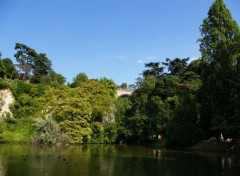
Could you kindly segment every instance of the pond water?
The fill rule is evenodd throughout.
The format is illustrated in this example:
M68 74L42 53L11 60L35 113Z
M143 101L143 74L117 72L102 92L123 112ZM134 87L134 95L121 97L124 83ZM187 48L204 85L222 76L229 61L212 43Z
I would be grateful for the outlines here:
M229 153L209 153L199 152L179 151L160 149L153 149L139 146L123 145L94 145L66 146L42 146L20 145L2 145L0 147L0 176L146 176L156 175L165 176L201 176L240 175L240 157Z

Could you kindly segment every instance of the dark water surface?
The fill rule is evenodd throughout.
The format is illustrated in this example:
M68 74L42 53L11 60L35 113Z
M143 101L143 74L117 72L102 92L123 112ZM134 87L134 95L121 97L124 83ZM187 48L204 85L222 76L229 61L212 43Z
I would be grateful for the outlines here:
M240 176L240 157L229 153L210 153L166 150L160 149L153 149L139 146L121 145L91 145L69 146L53 146L55 147L43 146L17 145L0 145L0 176L114 176L149 176L153 175L166 176L170 176L174 175L179 176L210 176L233 175Z

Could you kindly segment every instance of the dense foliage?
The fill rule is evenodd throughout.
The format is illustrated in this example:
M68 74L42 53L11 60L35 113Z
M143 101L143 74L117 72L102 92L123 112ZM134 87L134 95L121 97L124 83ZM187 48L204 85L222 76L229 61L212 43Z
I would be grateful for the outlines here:
M240 120L238 113L239 105L239 90L238 86L239 82L239 76L240 42L240 31L239 27L232 17L223 0L216 0L210 9L207 17L204 21L200 29L202 37L200 40L200 50L202 54L203 69L201 75L202 83L203 83L200 89L201 119L201 125L206 131L208 135L212 135L213 132L217 133L222 132L231 136L238 135Z
M145 64L145 69L134 85L128 86L135 91L129 96L116 97L117 87L113 81L107 78L97 79L89 79L85 73L78 73L71 83L65 84L65 79L62 75L55 72L51 67L51 60L47 58L46 54L39 53L24 44L17 43L15 47L16 51L15 57L17 64L13 64L12 60L8 58L0 59L0 89L10 89L16 101L10 107L14 115L8 114L0 118L0 142L13 142L53 143L109 143L120 142L139 143L159 139L166 139L166 144L170 147L183 147L191 145L204 138L208 138L212 136L218 137L220 133L229 138L239 138L240 126L240 28L232 18L231 14L222 0L215 0L209 11L208 16L200 27L201 36L199 40L202 57L192 61L188 58L168 58L163 62L151 62ZM124 83L118 87L126 90L128 84Z

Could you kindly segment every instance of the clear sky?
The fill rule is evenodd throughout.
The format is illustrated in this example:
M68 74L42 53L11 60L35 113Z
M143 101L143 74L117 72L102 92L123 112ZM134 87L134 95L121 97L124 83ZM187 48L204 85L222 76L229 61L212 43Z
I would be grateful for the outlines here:
M14 54L16 51L14 49L16 42L22 43L33 48L39 53L46 53L48 58L53 62L53 69L67 78L67 82L72 82L73 77L82 72L86 73L89 78L99 78L106 77L114 80L119 85L124 82L132 84L144 69L144 63L150 62L163 61L167 58L171 59L176 57L185 58L185 57L196 58L200 56L199 49L199 45L196 41L200 36L199 28L209 9L214 0L0 0L0 49L3 58L8 57L15 61ZM224 0L230 10L234 19L240 24L240 0Z

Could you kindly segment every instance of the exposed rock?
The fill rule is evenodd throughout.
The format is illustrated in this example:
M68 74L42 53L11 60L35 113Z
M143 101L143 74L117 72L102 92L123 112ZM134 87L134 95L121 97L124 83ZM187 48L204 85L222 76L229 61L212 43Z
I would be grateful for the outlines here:
M0 90L0 120L2 120L4 116L4 114L8 113L8 115L9 113L11 117L12 116L12 112L10 110L9 106L14 102L14 98L10 90L6 89L4 90Z

